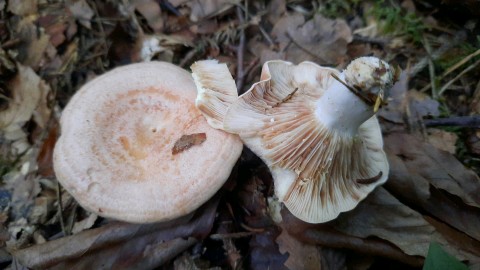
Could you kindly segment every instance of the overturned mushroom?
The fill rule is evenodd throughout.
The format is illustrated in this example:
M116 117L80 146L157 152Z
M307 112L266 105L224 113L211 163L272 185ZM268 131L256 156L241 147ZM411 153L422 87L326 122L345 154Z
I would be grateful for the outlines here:
M197 104L206 118L213 118L209 122L223 123L214 127L239 135L246 145L268 165L273 175L276 195L294 215L307 222L316 223L326 222L335 218L342 212L351 210L377 186L385 182L388 177L389 167L383 148L382 136L378 122L374 114L387 94L395 79L394 70L385 62L374 57L363 57L353 61L342 73L330 68L322 67L310 62L304 62L297 65L282 61L271 61L264 64L260 81L244 94L228 104L210 104L219 100L207 95L197 96ZM225 81L232 79L222 76L220 72L212 73L205 69L197 69L204 64L198 61L192 68L198 89L208 88L201 78L222 81L223 85L233 85ZM209 108L228 107L225 114L212 113ZM228 89L222 89L222 93L237 93L233 86Z
M54 156L54 167L58 180L77 200L83 207L100 215L130 222L145 222L166 221L190 213L211 197L225 182L242 150L242 144L238 137L210 127L195 105L196 89L192 77L187 71L168 63L153 62L149 63L135 64L115 69L89 82L74 95L62 114L61 123L62 134L55 147Z

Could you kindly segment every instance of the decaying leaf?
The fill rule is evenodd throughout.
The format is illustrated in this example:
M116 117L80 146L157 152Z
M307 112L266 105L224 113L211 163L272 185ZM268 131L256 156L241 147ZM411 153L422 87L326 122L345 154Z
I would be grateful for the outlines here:
M195 22L207 17L217 14L221 13L233 7L239 0L197 0L195 1L190 1L191 8L190 19Z
M409 256L402 252L402 250L387 241L376 238L363 238L350 235L341 232L337 230L330 224L308 224L294 217L291 213L286 210L282 211L283 220L282 224L289 233L303 242L320 245L320 246L341 249L348 249L362 254L378 256L402 262L406 264L418 267L422 265L423 261L423 258L418 256Z
M449 153L439 150L415 136L402 133L394 133L385 137L385 146L391 169L389 180L386 185L389 191L403 201L421 208L425 211L461 231L480 241L480 179L474 172L468 169Z
M163 19L161 13L161 9L158 1L150 0L136 0L133 2L133 6L134 4L136 10L147 20L148 24L154 31L155 32L161 32L163 28L164 24Z
M174 155L184 151L188 149L193 146L202 144L206 139L206 134L204 133L194 133L196 134L192 134L184 135L179 139L175 142L174 146L172 149L172 155Z
M305 22L303 16L299 14L289 15L287 14L276 23L272 31L272 35L276 37L276 41L280 43L280 51L286 54L286 60L298 63L305 61L313 61L319 64L326 65L333 65L342 63L346 60L347 44L351 42L353 38L350 28L344 20L340 19L331 20L317 13L311 20ZM336 48L332 51L330 48Z
M448 152L451 154L455 154L456 152L456 143L458 139L458 137L455 133L446 131L439 129L438 129L431 128L427 130L428 134L428 142L438 149Z
M130 224L118 222L113 222L99 228L84 231L77 234L19 250L13 251L13 256L22 265L29 268L70 269L68 268L89 269L107 268L112 269L152 269L164 263L179 254L205 236L210 232L214 220L218 197L215 197L194 214L170 222L149 224Z
M283 229L281 234L277 237L276 241L279 246L279 251L283 254L288 254L288 258L284 265L289 269L301 269L306 270L313 269L311 270L317 269L322 263L321 250L318 246L306 243L303 243L288 234L287 230Z
M335 228L347 234L363 238L375 236L390 242L402 249L402 251L409 255L426 257L430 242L437 242L442 244L448 252L454 255L461 260L469 260L473 262L479 261L480 248L473 251L469 250L462 245L457 246L448 242L434 227L417 212L400 202L383 188L379 188L364 201L354 210L344 214L334 221Z
M12 1L8 1L8 10L13 13L17 15L23 16L28 15L32 15L36 13L38 9L38 1L36 0L10 0Z
M89 5L85 0L72 0L67 2L68 4L68 8L73 15L74 18L78 20L78 22L88 29L91 29L91 20L95 14L91 7Z
M399 77L399 81L392 87L388 100L388 105L383 107L379 112L380 117L396 124L403 124L407 120L407 124L418 121L427 116L432 116L436 117L440 114L439 109L439 102L422 93L415 90L409 90L408 72L404 71Z
M45 105L46 101L41 98L46 98L46 96L50 90L48 86L30 67L26 67L22 65L18 65L18 71L17 76L8 83L7 87L12 93L12 97L9 101L8 108L0 112L0 128L5 129L12 129L15 127L21 127L29 120L30 120L35 111L39 109L40 102ZM39 124L43 127L45 124L46 120L49 116L44 114L49 114L50 110L46 109L43 113L38 113ZM41 109L45 109L43 106Z

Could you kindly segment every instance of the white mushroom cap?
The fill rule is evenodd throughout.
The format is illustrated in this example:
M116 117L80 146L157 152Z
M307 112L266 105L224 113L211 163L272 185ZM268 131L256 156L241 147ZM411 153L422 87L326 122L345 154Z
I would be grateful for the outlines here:
M244 143L268 165L274 179L275 193L278 197L295 216L307 222L316 223L326 222L335 218L342 212L352 209L376 187L387 180L389 168L383 146L381 131L374 113L374 101L377 93L387 91L393 83L393 72L386 63L376 58L361 58L354 61L350 66L349 72L360 66L362 72L359 81L344 82L345 78L351 76L346 72L341 73L334 69L322 67L308 61L297 65L282 61L271 61L264 64L260 81L230 105L223 120L223 129L234 134L239 134ZM379 76L374 80L369 79L377 73L380 66L386 69L387 76ZM373 60L381 65L369 65ZM377 89L362 88L374 85ZM351 92L353 87L361 94ZM365 95L368 102L358 96Z
M120 67L100 76L83 86L73 97L63 112L61 119L62 134L55 147L54 156L54 167L58 180L77 200L83 207L100 215L130 222L146 222L165 221L190 213L210 198L225 182L242 150L242 144L238 137L210 127L195 105L196 88L191 75L186 71L169 63L151 62Z

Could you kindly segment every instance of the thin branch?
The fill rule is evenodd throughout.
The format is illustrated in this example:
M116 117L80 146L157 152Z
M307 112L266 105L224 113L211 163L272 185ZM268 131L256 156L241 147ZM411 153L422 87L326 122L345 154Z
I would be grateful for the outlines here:
M448 88L448 87L459 79L464 75L473 69L480 64L480 60L477 60L477 61L465 69L454 78L448 82L439 90L438 95L441 96Z
M245 31L242 27L240 30L240 35L239 44L237 48L237 76L236 83L238 91L242 91L245 77L244 68L243 63L244 65L244 58L246 39L245 35ZM238 6L236 8L237 17L239 18L240 25L243 25L245 23L245 19L242 13L242 9Z
M426 127L446 126L462 127L467 128L480 128L480 115L475 115L473 116L462 116L445 118L429 119L424 119L423 121Z
M439 77L440 80L460 67L476 56L480 55L480 49L478 49L478 50L467 56L458 62L447 70L442 74ZM432 83L430 83L428 84L419 91L422 92L423 92L429 89L432 85Z

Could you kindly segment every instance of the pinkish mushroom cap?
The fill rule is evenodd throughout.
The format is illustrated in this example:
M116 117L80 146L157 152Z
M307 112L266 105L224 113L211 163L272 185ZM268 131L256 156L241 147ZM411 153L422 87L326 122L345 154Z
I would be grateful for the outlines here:
M238 137L210 127L201 113L195 106L196 88L191 75L186 71L169 63L151 62L120 67L94 79L81 88L72 98L63 112L61 119L61 135L55 147L54 156L54 166L57 177L61 184L85 208L102 216L138 223L170 220L192 212L216 193L228 177L242 150L242 144Z

